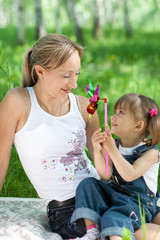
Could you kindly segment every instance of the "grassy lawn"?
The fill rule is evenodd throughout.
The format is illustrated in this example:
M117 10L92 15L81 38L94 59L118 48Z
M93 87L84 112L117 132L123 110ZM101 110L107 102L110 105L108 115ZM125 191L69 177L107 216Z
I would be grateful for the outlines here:
M79 78L78 85L78 89L75 90L74 93L88 97L85 88L88 83L88 79L90 78L94 86L98 84L100 85L100 89L99 93L100 97L108 97L108 120L110 125L110 117L113 113L113 107L116 100L122 95L126 93L133 92L144 94L156 100L160 106L159 92L158 90L160 82L160 46L159 42L160 36L160 32L135 32L133 38L129 39L126 39L123 32L119 30L110 31L106 31L104 39L94 39L89 36L89 31L86 30L85 37L85 53L82 59L82 67ZM28 30L27 41L25 45L21 46L16 46L16 38L15 29L8 28L8 30L0 29L0 36L2 36L0 43L0 100L2 99L8 89L20 85L22 60L24 52L34 43L32 37L33 30ZM37 197L36 193L25 174L21 165L14 147L13 148L9 167L2 191L1 191L0 196ZM99 102L98 113L99 113L101 128L104 129L104 106L103 102Z

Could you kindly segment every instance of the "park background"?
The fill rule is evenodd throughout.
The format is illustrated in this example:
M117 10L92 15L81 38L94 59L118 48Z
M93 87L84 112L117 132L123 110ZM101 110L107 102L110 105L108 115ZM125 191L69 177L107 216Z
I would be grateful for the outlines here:
M0 0L0 102L8 90L21 85L21 76L22 62L25 51L34 44L38 38L48 33L52 33L56 32L64 34L83 45L86 49L82 61L82 67L78 82L78 89L74 93L88 97L85 89L89 78L90 78L94 86L100 85L100 89L99 93L100 97L107 97L108 101L108 121L110 125L110 117L113 113L113 107L115 102L121 95L132 92L144 94L156 100L160 106L160 10L160 0L61 0ZM13 197L38 197L23 169L13 145L11 154L11 158L6 178L0 196ZM99 102L98 112L102 129L104 130L104 106L103 102Z

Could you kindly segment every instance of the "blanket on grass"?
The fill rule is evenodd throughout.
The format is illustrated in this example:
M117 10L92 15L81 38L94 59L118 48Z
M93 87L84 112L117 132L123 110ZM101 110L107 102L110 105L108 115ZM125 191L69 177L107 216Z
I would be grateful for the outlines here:
M14 198L0 197L0 240L63 240L58 234L51 232L48 222L48 218L46 214L46 208L43 200L36 198Z

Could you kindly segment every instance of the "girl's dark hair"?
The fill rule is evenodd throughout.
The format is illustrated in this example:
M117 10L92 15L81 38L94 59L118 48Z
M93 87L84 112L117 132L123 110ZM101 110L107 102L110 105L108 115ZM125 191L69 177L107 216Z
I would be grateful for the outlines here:
M115 104L114 109L115 110L120 107L127 108L131 113L136 121L140 121L140 120L144 121L145 127L143 133L142 139L145 141L144 139L148 137L150 134L151 139L147 140L151 145L157 145L160 141L160 123L159 108L157 103L152 99L146 96L139 94L134 93L130 93L130 94L123 95ZM152 109L157 109L157 115L155 115L151 117L151 114L148 112Z
M77 43L72 41L72 40L65 36L60 34L55 33L53 34L49 34L41 38L37 41L33 47L28 50L27 51L24 57L22 71L22 86L25 87L32 86L37 82L38 78L37 74L35 70L35 65L40 65L45 69L54 69L58 67L64 63L72 54L75 50L77 50L79 54L80 58L81 58L83 54L84 48Z

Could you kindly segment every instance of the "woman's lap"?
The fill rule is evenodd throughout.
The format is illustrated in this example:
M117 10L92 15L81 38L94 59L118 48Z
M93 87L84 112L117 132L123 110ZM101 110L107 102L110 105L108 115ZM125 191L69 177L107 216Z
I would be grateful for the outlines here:
M74 210L74 205L71 206L63 207L62 207L54 209L51 209L48 213L50 227L52 231L52 232L57 233L64 239L74 238L78 237L82 237L85 233L85 225L83 220L81 220L76 223L70 223L70 221L72 214Z

